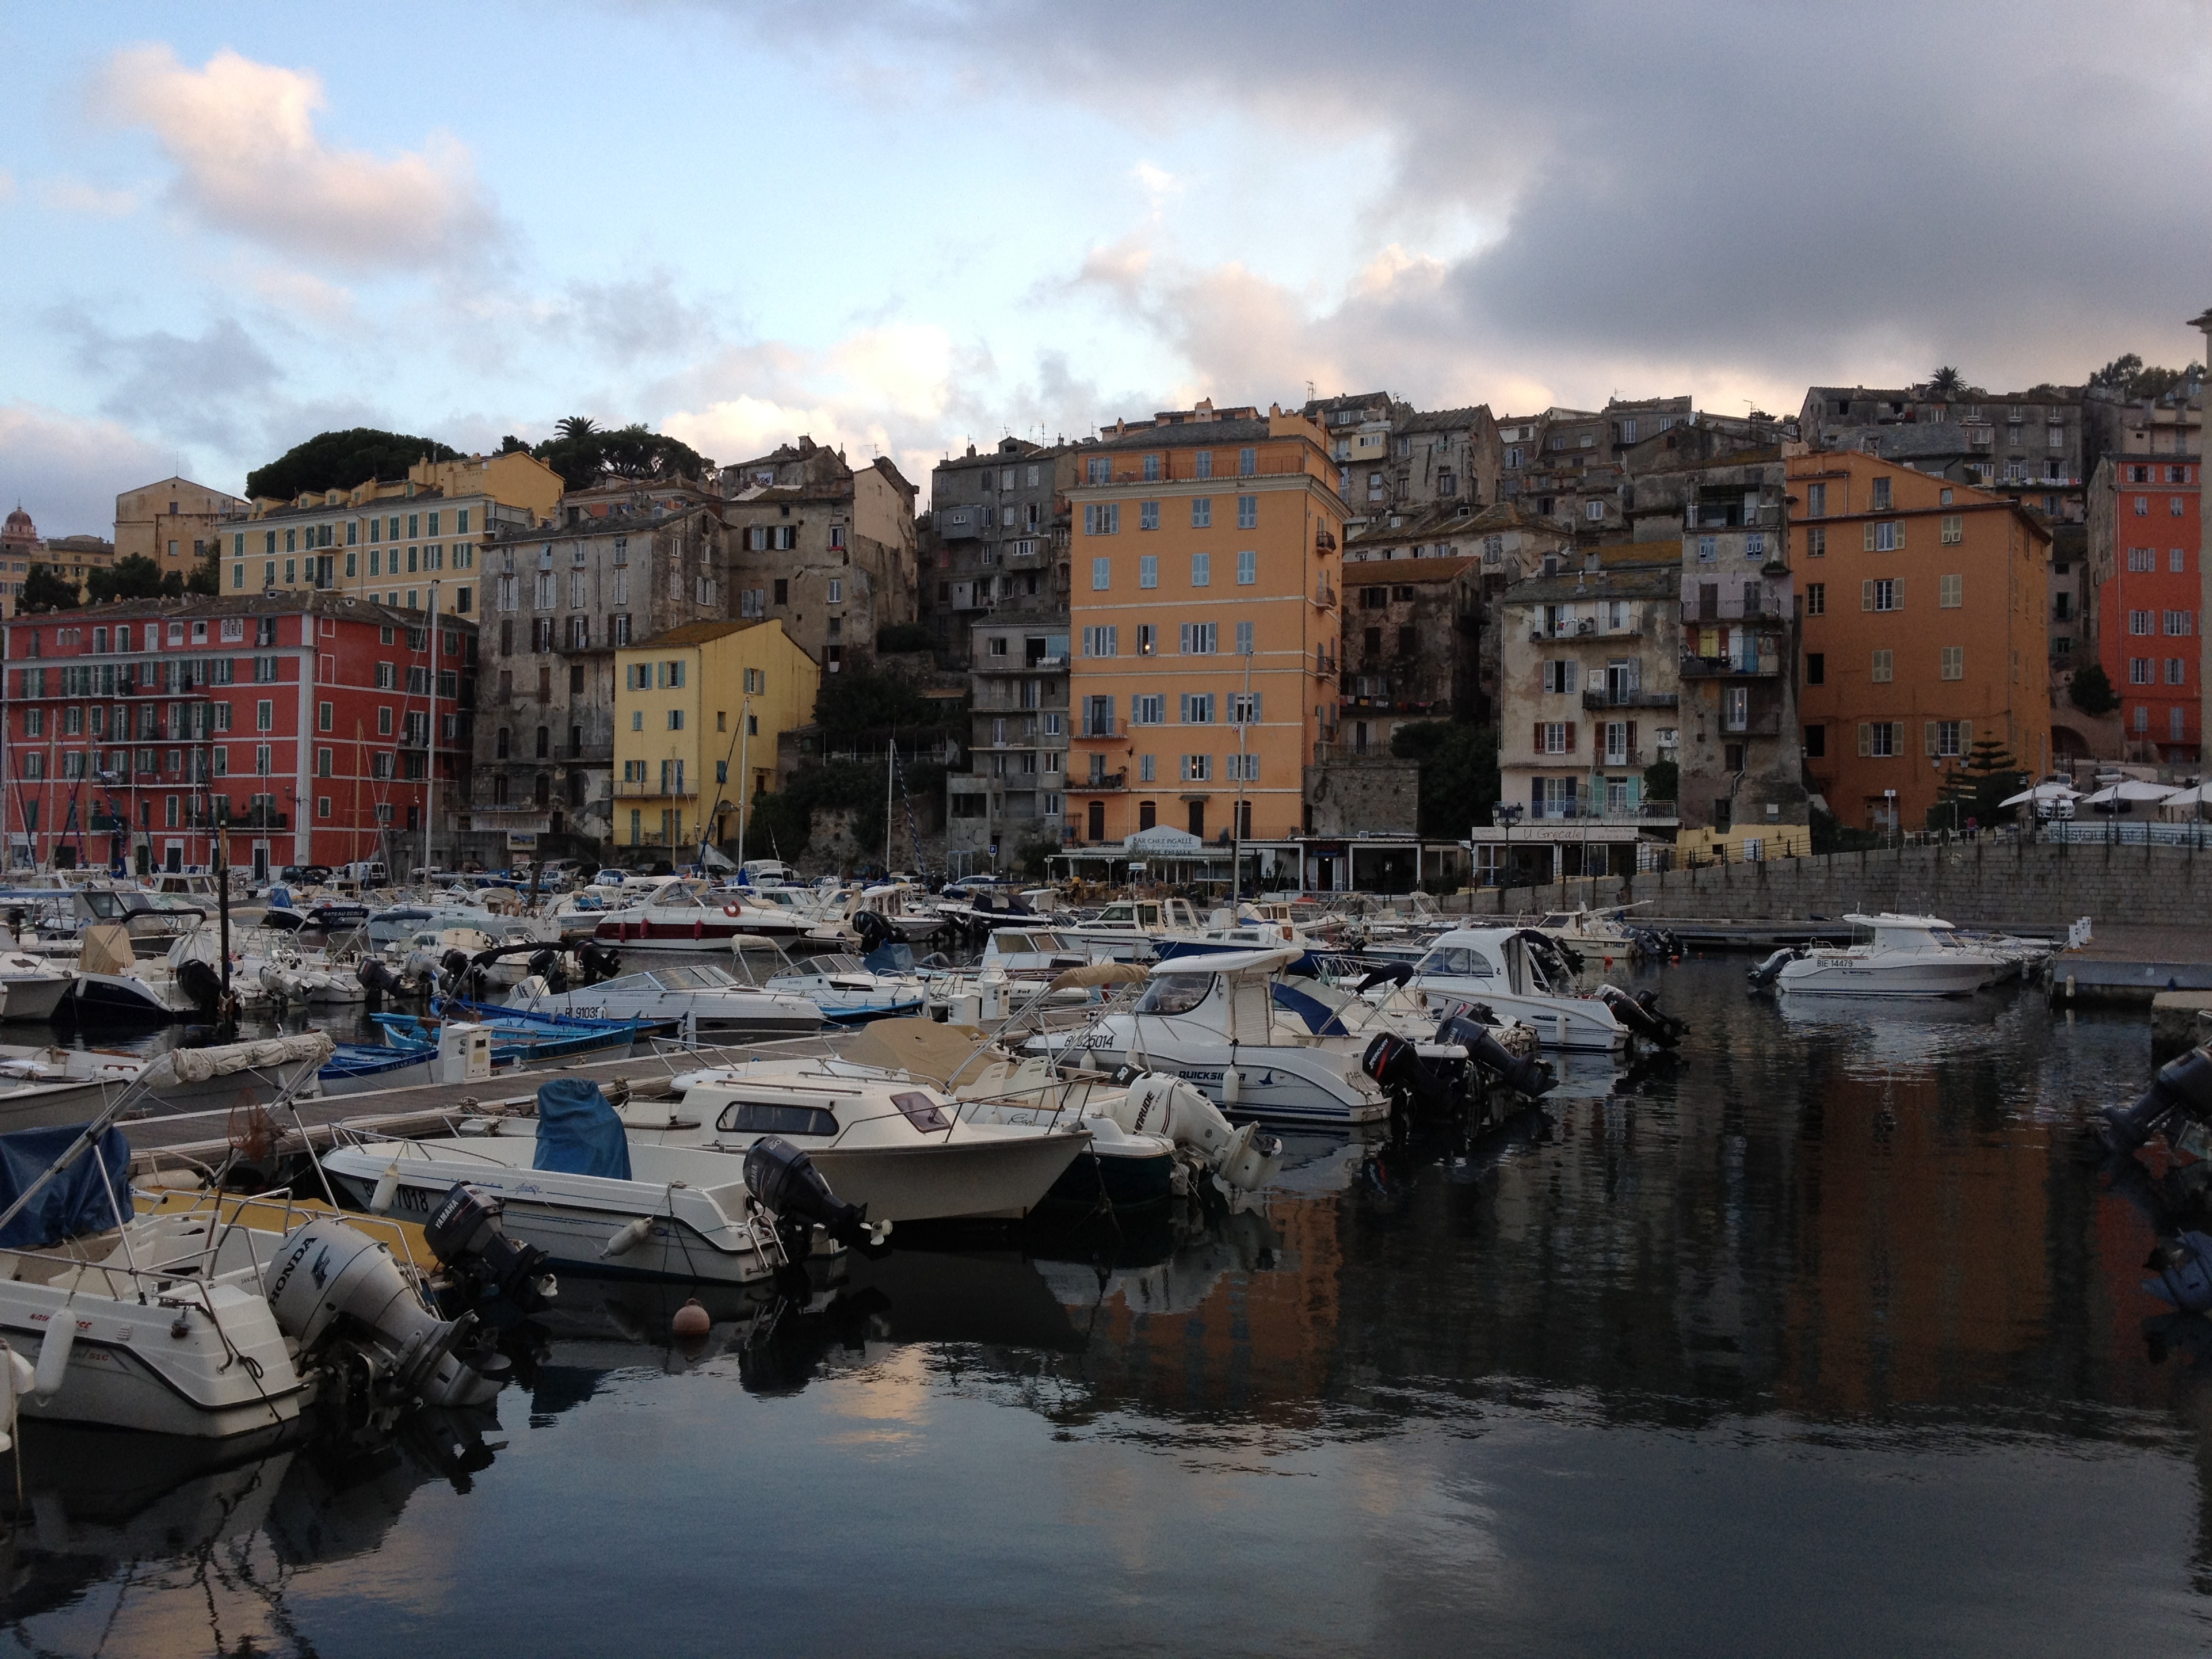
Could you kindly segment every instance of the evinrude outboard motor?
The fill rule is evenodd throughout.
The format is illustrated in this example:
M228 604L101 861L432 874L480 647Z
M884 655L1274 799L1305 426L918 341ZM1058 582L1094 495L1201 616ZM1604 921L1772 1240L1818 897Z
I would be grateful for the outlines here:
M1687 1029L1686 1022L1660 1012L1656 994L1648 991L1633 996L1619 986L1607 983L1598 986L1596 994L1620 1023L1632 1032L1644 1037L1659 1047L1670 1049L1677 1046Z
M857 935L864 957L896 938L896 933L887 921L878 913L863 910L854 914L849 923Z
M1160 1135L1194 1157L1230 1189L1254 1193L1269 1184L1279 1172L1283 1154L1282 1142L1252 1122L1235 1127L1203 1091L1172 1075L1149 1072L1130 1081L1122 1104L1107 1114L1132 1133Z
M503 1200L484 1189L468 1183L456 1183L422 1227L426 1243L473 1304L493 1292L524 1315L539 1312L552 1303L558 1291L554 1275L543 1270L548 1257L544 1249L513 1240L503 1231Z
M2201 1121L2212 1121L2212 1048L2198 1047L2169 1062L2159 1071L2150 1087L2132 1106L2106 1108L2100 1133L2106 1145L2117 1152L2134 1152L2177 1110Z
M1748 971L1748 982L1753 988L1763 988L1773 984L1779 975L1783 968L1790 962L1802 959L1805 953L1796 946L1784 946L1778 949L1756 967Z
M1376 1083L1392 1094L1395 1106L1408 1106L1428 1111L1447 1111L1455 1103L1458 1092L1441 1079L1419 1055L1414 1043L1394 1034L1382 1032L1371 1040L1362 1057L1362 1069Z
M478 1335L474 1315L443 1322L427 1309L386 1249L366 1233L331 1217L308 1222L288 1236L264 1275L264 1293L281 1330L298 1343L303 1357L329 1345L341 1347L350 1362L344 1374L377 1407L398 1409L416 1402L458 1407L492 1399L507 1379L508 1362Z
M1536 1056L1519 1057L1506 1050L1483 1023L1456 1014L1441 1021L1437 1035L1437 1042L1466 1047L1471 1061L1483 1067L1507 1088L1533 1099L1557 1087L1557 1076L1549 1063Z
M836 1196L805 1152L772 1134L755 1141L744 1156L743 1179L750 1197L772 1215L794 1261L804 1258L806 1233L817 1224L841 1243L865 1247L880 1243L890 1224L869 1226L864 1206L852 1205Z

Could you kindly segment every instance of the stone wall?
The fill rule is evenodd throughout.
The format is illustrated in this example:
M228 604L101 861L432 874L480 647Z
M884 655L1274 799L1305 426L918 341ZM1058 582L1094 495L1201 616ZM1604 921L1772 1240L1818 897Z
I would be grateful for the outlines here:
M1744 920L1799 920L1884 910L1938 915L1960 923L2057 925L2084 916L2106 924L2146 922L2212 924L2212 851L2142 846L2036 844L1979 840L1607 878L1577 878L1541 886L1480 890L1443 900L1443 908L1485 915L1628 902L1639 903L1645 916Z
M1419 763L1382 754L1339 756L1322 765L1304 768L1303 783L1310 816L1308 834L1322 836L1353 836L1364 831L1408 834L1414 830L1418 817Z

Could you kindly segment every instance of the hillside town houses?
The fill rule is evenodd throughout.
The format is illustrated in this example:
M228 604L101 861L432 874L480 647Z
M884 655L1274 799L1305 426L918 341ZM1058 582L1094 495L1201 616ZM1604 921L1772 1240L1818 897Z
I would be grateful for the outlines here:
M1387 390L1116 415L1080 436L1006 436L943 458L920 487L886 456L860 461L800 433L752 460L576 484L525 450L431 460L345 489L252 501L178 476L120 490L111 536L43 537L21 507L0 531L7 840L11 860L203 865L223 823L256 866L376 858L400 867L538 855L681 865L709 846L735 854L738 823L820 753L815 702L849 676L900 676L957 717L942 729L941 856L954 872L1030 866L1106 875L1151 845L1255 887L1454 884L1796 856L1838 830L1888 833L1936 825L1978 755L2038 778L2086 762L2188 769L2201 763L2204 686L2201 370L2148 396L2103 383L1991 392L1945 374L1920 386L1813 386L1793 416L1713 414L1679 392L1501 414L1481 404L1421 410ZM1497 795L1450 823L1423 804L1424 731L1443 721L1494 746ZM105 599L119 572L152 567L162 591ZM26 599L41 568L79 603Z

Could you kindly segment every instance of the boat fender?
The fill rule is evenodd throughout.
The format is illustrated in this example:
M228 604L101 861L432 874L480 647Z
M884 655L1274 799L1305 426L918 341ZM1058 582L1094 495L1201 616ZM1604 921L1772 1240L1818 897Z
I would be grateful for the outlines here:
M707 1336L711 1331L711 1319L701 1303L695 1297L688 1299L676 1312L672 1320L672 1333L676 1338L695 1340ZM726 907L732 914L735 914L734 907Z
M1233 1064L1224 1070L1222 1103L1225 1106L1236 1106L1241 1102L1242 1090L1242 1071Z
M14 1430L21 1400L33 1390L36 1372L31 1363L1 1342L0 1352L4 1352L7 1364L0 1367L0 1391L4 1391L4 1431L0 1431L0 1453L12 1449Z
M63 1385L76 1338L76 1321L65 1313L52 1320L42 1339L34 1370L33 1392L40 1401L50 1399Z
M368 1207L374 1213L387 1214L395 1200L399 1183L399 1171L396 1160L387 1165L380 1176L373 1191Z
M654 1217L641 1216L625 1225L609 1238L602 1248L600 1255L604 1259L621 1256L644 1242L651 1236L654 1224Z

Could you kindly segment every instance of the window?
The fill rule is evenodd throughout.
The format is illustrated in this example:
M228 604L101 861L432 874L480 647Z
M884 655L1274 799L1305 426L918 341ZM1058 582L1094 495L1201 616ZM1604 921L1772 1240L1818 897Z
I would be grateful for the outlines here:
M1239 621L1235 625L1235 653L1241 656L1249 656L1254 654L1255 624L1249 621Z
M1212 757L1208 755L1183 755L1182 758L1182 777L1183 781L1206 781L1212 779Z
M1900 521L1869 522L1863 526L1863 550L1869 551L1891 551L1902 550L1905 545L1904 526Z
M1091 587L1093 592L1108 591L1110 587L1110 559L1104 557L1094 557L1091 563Z
M1575 724L1571 722L1538 722L1534 729L1534 746L1536 752L1542 754L1567 754L1574 752Z
M2149 548L2130 548L2127 551L2127 568L2131 572L2149 572L2155 570L2155 550Z
M1181 624L1181 650L1183 654L1213 654L1217 649L1217 624L1211 623Z
M1157 781L1157 757L1150 753L1140 757L1139 762L1139 778L1141 782L1150 783ZM1145 807L1149 809L1152 804L1145 802ZM1142 827L1152 827L1148 823Z
M1941 542L1945 544L1960 544L1963 539L1963 515L1944 515L1941 522Z
M2130 658L2129 662L2129 678L2130 684L2155 684L2155 659L2147 658Z
M1964 676L1963 661L1963 647L1948 646L1940 648L1940 678L1945 680L1962 680Z
M1802 753L1807 759L1826 758L1826 726L1818 724L1806 726L1803 729Z
M1825 653L1808 653L1805 657L1806 681L1807 685L1818 685L1825 684Z
M1157 626L1153 624L1139 624L1137 631L1137 655L1150 656L1156 654L1158 650L1158 635Z
M1231 693L1228 698L1228 718L1231 724L1238 725L1255 724L1261 721L1261 693Z
M684 722L684 711L679 708L672 708L666 713L666 729L672 731L683 730Z
M2166 684L2179 686L2186 684L2186 659L2176 658L2166 659Z
M1807 531L1807 556L1811 557L1824 557L1826 553L1826 532L1825 528L1815 528Z
M1711 536L1699 536L1697 539L1697 557L1699 562L1714 562L1717 558L1717 538Z
M1875 611L1893 611L1902 610L1902 579L1874 579L1863 581L1863 610Z
M1964 752L1962 746L1967 723L1956 720L1939 720L1927 723L1924 745L1929 753L1939 757L1958 757Z
M2128 614L2128 633L2133 636L2148 636L2154 633L2154 612L2147 609L2130 611Z
M2148 496L2137 495L2133 498L2133 510L2136 516L2148 516L2149 509Z
M1164 722L1164 694L1139 694L1133 696L1131 702L1131 724L1159 726Z
M1257 528L1257 495L1239 495L1237 499L1237 527L1241 529Z
M2185 550L2179 547L2169 550L2170 569L2172 574L2183 574L2185 570Z
M270 732L273 730L273 702L265 700L258 701L256 707L256 731L260 732Z
M835 605L842 603L842 592L843 582L842 578L831 578L827 581L826 602Z
M1257 580L1256 571L1257 557L1255 550L1244 550L1238 552L1237 557L1237 581L1238 585L1255 585Z
M1082 653L1086 657L1111 657L1118 654L1118 628L1112 626L1085 627L1082 635Z
M1872 653L1870 677L1873 682L1878 684L1892 683L1893 677L1893 653L1888 649L1876 649Z
M2173 637L2190 636L2193 632L2193 612L2186 610L2168 610L2162 613L2162 631L2166 635Z
M1084 533L1087 536L1103 536L1117 534L1119 530L1119 503L1091 503L1085 506Z
M1899 722L1862 722L1859 726L1860 752L1863 757L1894 757L1899 753Z
M1181 696L1181 720L1186 724L1213 724L1215 701L1213 694L1186 694Z
M1810 517L1821 517L1826 514L1826 483L1813 483L1808 488L1807 496L1807 514Z
M1872 481L1870 509L1878 512L1889 510L1893 504L1893 480L1885 477L1878 477Z
M1160 528L1159 503L1156 501L1146 501L1139 502L1139 531L1157 531Z
M1578 664L1574 659L1553 659L1541 664L1543 689L1547 694L1573 694L1577 690Z
M1940 575L1939 580L1939 608L1960 608L1963 604L1963 575L1955 574Z
M1193 497L1190 503L1190 524L1192 528L1210 528L1212 522L1212 497Z
M1195 553L1191 556L1191 568L1190 584L1194 587L1210 586L1211 555L1207 553Z
M1826 615L1826 585L1822 582L1808 583L1805 592L1805 613L1808 617Z
M1253 476L1256 474L1256 448L1249 447L1239 449L1238 471L1239 476ZM1253 498L1240 498L1240 514L1242 510L1242 500Z
M1139 559L1139 584L1140 589L1156 589L1158 585L1158 560L1156 555L1143 555Z

